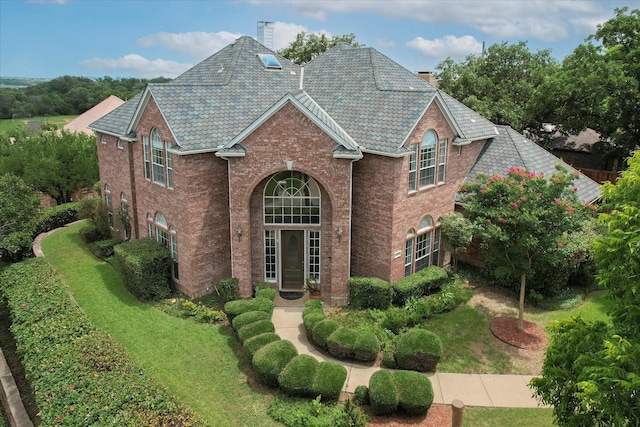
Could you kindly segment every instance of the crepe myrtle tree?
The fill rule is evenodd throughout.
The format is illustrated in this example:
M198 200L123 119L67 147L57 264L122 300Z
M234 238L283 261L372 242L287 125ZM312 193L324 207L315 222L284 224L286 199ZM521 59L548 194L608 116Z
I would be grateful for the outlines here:
M506 175L478 176L476 182L463 184L461 188L465 210L465 216L474 223L474 237L481 239L485 268L491 270L497 278L520 277L520 292L518 329L523 330L523 318L526 277L533 272L534 260L543 257L546 263L562 263L564 259L564 241L571 232L579 230L582 221L585 217L587 203L580 204L576 195L577 189L573 184L579 173L570 174L562 167L558 165L554 174L548 178L542 173L537 174L515 166L508 170Z

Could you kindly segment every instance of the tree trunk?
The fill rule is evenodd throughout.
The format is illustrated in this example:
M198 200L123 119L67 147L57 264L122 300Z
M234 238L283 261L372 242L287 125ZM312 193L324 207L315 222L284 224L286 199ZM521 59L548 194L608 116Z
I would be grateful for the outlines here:
M518 318L517 329L522 332L524 326L523 325L524 307L525 293L526 277L526 273L522 273L521 276L520 294L519 305L519 316Z

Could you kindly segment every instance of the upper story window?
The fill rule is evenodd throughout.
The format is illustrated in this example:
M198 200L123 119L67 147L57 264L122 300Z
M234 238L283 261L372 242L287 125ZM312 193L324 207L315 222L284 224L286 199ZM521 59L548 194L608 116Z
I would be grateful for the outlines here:
M320 210L321 198L319 186L314 179L305 174L295 171L284 171L275 175L270 179L265 187L263 200L265 224L307 224L320 225Z
M106 135L101 135L101 142L102 144L106 144L107 143L107 139Z
M409 170L408 185L409 191L414 191L418 188L424 188L437 184L444 183L445 179L447 152L447 139L445 138L438 140L437 134L433 130L429 130L425 134L420 144L414 144L410 146L411 153L409 157Z
M168 141L163 141L158 128L153 128L149 137L143 134L143 150L144 172L145 178L161 185L173 188L173 167L172 156L169 150L172 144Z

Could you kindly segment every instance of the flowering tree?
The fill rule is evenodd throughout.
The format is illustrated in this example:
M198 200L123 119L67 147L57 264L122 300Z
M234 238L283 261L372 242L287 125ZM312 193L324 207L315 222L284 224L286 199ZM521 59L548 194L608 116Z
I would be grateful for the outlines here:
M577 177L577 173L571 174L558 165L557 170L548 180L543 173L538 174L514 167L508 170L506 176L496 175L489 177L481 175L477 177L477 182L464 184L461 189L465 206L465 216L475 224L474 236L482 239L485 268L492 270L497 277L520 276L520 295L518 329L523 330L523 320L524 302L527 275L531 273L535 258L544 258L545 263L558 264L564 260L564 240L567 234L579 229L584 216L586 202L582 205L578 202L573 182Z

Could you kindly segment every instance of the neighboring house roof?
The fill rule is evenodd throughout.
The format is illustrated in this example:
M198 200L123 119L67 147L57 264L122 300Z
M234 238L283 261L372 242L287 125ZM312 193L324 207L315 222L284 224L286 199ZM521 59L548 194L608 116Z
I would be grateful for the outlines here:
M93 136L93 131L89 127L90 124L124 104L124 101L116 96L112 95L77 117L75 119L64 125L63 129L65 129L71 132L83 132Z
M92 129L113 134L128 135L134 128L148 101L153 98L167 122L177 143L172 149L179 153L226 150L238 143L283 99L287 99L299 108L303 108L325 127L340 146L340 151L357 149L363 151L395 156L409 154L403 145L430 104L437 101L461 141L486 139L497 135L493 124L372 48L357 48L341 43L301 67L276 54L253 39L245 36L211 56L170 82L149 85L132 111L129 103L91 125ZM268 69L260 61L258 54L274 54L282 66L280 70Z
M572 173L575 169L527 138L508 126L497 126L499 133L497 137L486 143L467 176L467 180L473 181L477 175L481 174L489 176L496 174L506 174L510 167L521 167L530 172L538 173L543 172L547 176L551 176L556 170L556 165L561 164ZM600 186L581 172L576 182L578 199L592 202L600 196Z
M129 126L133 117L133 115L142 97L142 91L111 112L90 124L89 128L100 132L119 137L127 135Z
M592 129L588 128L576 135L566 135L559 132L554 133L552 141L552 146L554 150L574 151L578 152L591 153L593 145L601 141L600 134Z

